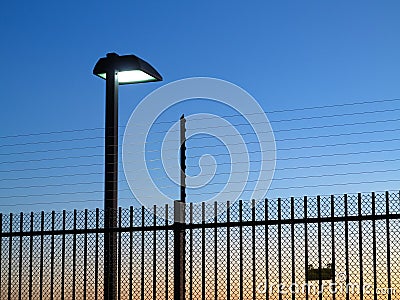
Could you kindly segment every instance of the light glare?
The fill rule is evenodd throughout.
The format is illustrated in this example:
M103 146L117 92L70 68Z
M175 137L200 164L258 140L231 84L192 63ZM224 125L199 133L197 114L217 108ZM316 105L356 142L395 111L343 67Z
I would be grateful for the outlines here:
M122 84L127 83L137 83L151 81L157 80L155 78L140 70L132 70L130 71L124 71L118 72L118 82ZM106 73L102 73L97 76L99 76L104 79L106 79Z
M155 80L155 78L140 70L131 70L133 71L128 71L118 72L118 79L119 83L129 83L142 82L151 81Z

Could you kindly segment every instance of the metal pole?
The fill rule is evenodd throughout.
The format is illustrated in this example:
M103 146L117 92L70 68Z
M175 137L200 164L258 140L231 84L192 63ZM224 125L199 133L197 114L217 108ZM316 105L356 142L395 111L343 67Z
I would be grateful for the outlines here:
M180 119L180 168L181 166L180 175L180 201L175 201L174 210L174 280L174 300L185 300L185 225L185 213L186 191L186 144L185 146L186 139L185 134L186 130L185 125L186 121L183 114Z
M116 259L117 249L117 237L116 232L112 229L117 227L117 216L118 199L117 195L118 189L118 77L117 72L115 70L107 72L106 81L106 106L105 129L105 178L104 201L104 224L105 228L104 239L104 300L115 300L117 291L116 287L117 283L117 263Z
M180 163L181 167L180 180L181 184L180 185L180 202L186 203L186 120L183 114L180 119Z

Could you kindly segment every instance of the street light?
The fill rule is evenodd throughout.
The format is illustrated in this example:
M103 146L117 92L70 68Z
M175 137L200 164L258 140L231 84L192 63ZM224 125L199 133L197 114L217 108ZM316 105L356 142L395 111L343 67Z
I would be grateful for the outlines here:
M116 300L117 270L116 257L117 249L116 232L108 229L117 227L118 191L118 86L124 84L132 84L145 82L162 81L161 75L149 64L135 55L130 55L120 56L115 53L108 53L105 58L100 58L93 70L93 74L98 76L106 80L106 105L105 128L105 178L104 201L104 226L105 230L104 239L104 300Z
M108 53L106 57L99 60L96 64L93 71L94 74L104 79L107 79L107 75L111 72L111 73L118 72L118 84L130 84L153 81L161 81L162 79L161 75L149 64L135 55L130 55L120 56L115 53Z

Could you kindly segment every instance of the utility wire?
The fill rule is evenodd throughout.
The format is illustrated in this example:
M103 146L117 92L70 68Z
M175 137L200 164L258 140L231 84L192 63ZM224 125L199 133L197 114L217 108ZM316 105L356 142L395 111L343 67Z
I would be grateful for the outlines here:
M310 165L279 168L275 168L274 171L279 171L293 170L317 168L328 167L345 166L356 165L360 166L364 164L384 163L389 162L393 162L400 161L400 157L396 159L375 160L369 161L359 161L343 163L327 164ZM205 173L207 174L189 175L188 176L196 177L211 176L217 175L214 173ZM235 174L254 173L260 173L260 171L258 170L250 170L246 171L240 172L235 172ZM156 180L170 179L169 178L165 176L163 177L159 177L153 178L154 182ZM218 172L218 175L229 175L232 173L230 172ZM262 171L273 171L272 169L266 169Z
M60 166L56 166L29 168L14 169L0 170L0 173L21 172L30 171L49 170L71 168L90 167L99 166L103 166L105 163L94 163L90 164L83 164ZM274 159L278 161L281 160L289 160L298 159L313 158L324 157L337 156L352 155L361 154L376 153L396 151L400 150L396 148L392 149L376 150L353 152L342 153L326 154L307 156L300 156L294 157L280 158ZM370 141L350 143L334 144L334 146L359 144L368 143L384 142L396 140L400 140L400 139L393 139L381 141ZM318 145L316 146L307 146L299 148L294 148L280 149L283 150L290 150L311 148L326 147L333 145ZM158 170L162 170L162 168L147 168L142 170L135 169L135 171L144 171L146 170L151 171ZM234 162L237 163L249 163L252 161L247 161L245 162ZM227 163L220 163L218 165L231 164L231 162ZM135 162L127 160L126 163L130 163ZM212 166L215 164L202 165L205 166ZM261 161L273 161L271 160L258 160ZM234 154L240 154L239 152ZM190 158L195 158L193 157L187 157ZM223 155L222 153L218 155Z
M288 112L309 110L330 108L339 107L353 106L378 103L383 103L387 102L387 103L400 101L397 97L392 99L385 99L366 101L357 102L349 103L337 104L300 108L286 109L270 111L263 113L270 114ZM104 127L98 127L96 128L89 128L66 130L54 131L46 132L42 132L22 134L10 135L0 136L0 139L9 138L13 138L35 136L46 135L59 134L90 131L100 130L104 130ZM230 117L241 116L243 115L237 114L232 115L220 116L221 118ZM119 128L125 128L126 126L120 124ZM180 121L174 121L172 122L165 122L168 123L176 123ZM154 123L157 124L164 124L159 122Z
M48 179L57 178L72 177L85 176L98 175L102 175L105 173L101 172L92 172L88 173L84 173L70 174L56 175L38 176L24 177L8 178L4 178L0 179L0 183L2 181L17 181L22 180L41 179ZM124 171L119 171L120 173Z
M0 207L7 207L26 206L45 205L63 204L74 203L96 202L102 202L105 200L101 199L88 199L86 200L76 200L60 201L42 202L29 203L15 204L0 204Z
M365 171L355 172L339 173L325 174L313 175L301 176L273 178L272 180L273 182L277 181L292 180L299 179L320 178L338 176L360 175L367 174L378 173L397 172L399 169L390 169L388 170L379 170ZM243 183L243 181L236 182L232 181L212 182L211 181L206 184L207 188L209 186L232 184L236 184ZM246 180L246 184L248 183L267 182L271 179L255 179L253 180ZM160 185L159 189L175 188L181 186L178 184L173 185L161 186ZM191 189L200 189L198 188L194 188L188 187L188 194ZM248 173L246 172L238 172L241 173Z
M64 201L39 202L31 203L11 204L0 204L0 207L10 207L25 206L46 205L63 204L72 203L76 203L97 202L103 202L103 199L89 199L85 200L69 200L68 202ZM133 196L131 197L122 197L118 199L122 201L131 200L137 200ZM387 190L388 192L393 193L399 193L399 191L397 190ZM324 196L332 196L330 195L319 194L319 196L323 197ZM363 191L365 192L360 192L363 193L369 193L372 191ZM287 201L291 198L287 197L286 199ZM387 192L385 191L375 191L378 192ZM335 197L340 197L341 195L337 196ZM272 199L267 199L269 200L273 200L274 198ZM198 202L192 202L195 204ZM312 197L314 196L308 196L310 197L308 198Z
M276 161L298 160L299 159L320 158L324 157L341 156L355 155L364 154L376 153L389 152L394 151L394 149L388 149L386 150L364 151L355 152L341 153L335 153L327 154L315 155L303 156L295 157L281 158L276 160ZM234 164L247 164L252 162L250 161L243 161L239 162L234 162ZM264 160L258 160L258 162L262 162L275 161L275 160L276 159L266 159ZM233 163L231 162L220 162L222 163L218 163L218 165L230 165ZM189 168L195 166L196 168L196 165L187 164L188 169ZM202 166L213 166L216 164L204 164ZM400 150L400 149L396 149L395 151L396 151Z
M274 188L269 188L268 191L277 190L299 189L304 188L325 187L339 186L348 185L371 184L378 183L386 183L389 181L385 180L376 180L372 181L367 181L353 182L343 183L321 184L312 185L296 186L290 186ZM208 195L217 194L221 192L222 191L217 191L215 192L190 193L188 191L188 196L197 196ZM241 191L225 191L224 193L226 194L233 193L254 192L254 190L252 189L244 189ZM394 179L390 181L393 182L400 182L400 179ZM145 198L151 198L150 196L148 197L142 197Z
M92 182L94 181L90 182L86 182L70 183L50 184L40 185L20 186L2 187L0 187L0 190L8 190L21 189L40 188L56 187L69 186L91 185L96 184L104 184L104 182L102 181L98 181ZM122 180L117 181L120 182L122 182Z
M367 161L356 161L344 163L326 164L311 165L290 167L279 168L275 168L275 171L293 170L313 168L330 167L342 166L355 165L369 164L378 163L393 162L400 161L400 157L396 159L375 160ZM95 175L103 175L103 172L91 172L87 173L83 173L69 174L58 175L36 176L26 177L4 178L0 179L0 181L17 181L21 180L44 179L48 179L70 177L90 176ZM169 179L165 176L163 177L156 177L152 179L156 180ZM219 175L228 175L232 173L218 172ZM196 176L210 176L215 174L202 174ZM260 172L257 170L249 170L250 173L255 172ZM119 170L118 173L124 173L124 170ZM118 182L125 182L125 180L121 180ZM391 149L387 151L392 151Z
M80 147L72 148L52 149L45 149L33 151L15 152L0 153L0 156L21 155L24 154L28 154L47 153L53 152L68 151L81 150L92 149L96 149L105 147L103 146L99 146L101 145L97 146L92 146Z
M369 134L376 133L391 132L395 132L400 130L400 128L394 128L390 129L377 130L369 131L365 131L355 132L324 135L311 136L291 138L285 139L276 139L275 142L289 141L296 140L313 139L333 137L355 135ZM10 153L11 152L4 153L0 153L0 155L13 155L28 154L32 154L40 152L47 152L66 151L77 150L92 149L96 148L105 147L102 145L98 145L94 146L83 147L73 148L51 149L24 152L20 152ZM40 142L31 143L11 144L2 145L2 147L13 146L21 146L25 145L43 143L61 142L61 140L56 141ZM185 140L190 143L193 139L204 139L215 138L212 136L203 136L201 137L195 137ZM86 140L86 138L80 139L62 140L66 142L81 140ZM245 133L240 133L240 136L249 134L254 135L256 134L252 132L247 132ZM217 138L233 136L237 135L220 135L222 136L217 136ZM148 142L145 144L151 144L160 143L164 141L158 141L156 142ZM135 145L135 143L123 143L126 145ZM176 148L172 149L163 149L166 150L179 150ZM255 142L246 142L249 143L259 143L259 141ZM99 137L95 137L92 139L99 139ZM231 145L240 145L238 144L228 144ZM169 140L168 142L175 141L173 140ZM108 145L111 147L116 145ZM267 132L261 132L264 133L269 133ZM26 162L25 160L21 162Z
M320 187L327 187L349 185L358 184L365 184L384 183L388 180L375 180L373 181L368 181L345 183L319 184L315 185L294 186L290 186L274 188L269 188L268 191L276 190L291 189L309 188ZM40 194L22 195L15 195L11 197L9 196L1 196L0 199L21 198L33 197L54 196L65 195L88 194L99 193L104 191L81 191L79 192L75 192L53 193ZM209 192L195 193L191 193L188 190L188 196L194 196L209 195L221 193L221 191ZM254 189L244 189L240 191L224 191L225 194L237 193L250 192L254 192ZM390 182L399 182L400 179L394 179ZM143 196L143 198L152 199L152 196ZM121 189L118 191L130 191L130 189ZM124 198L120 198L121 201ZM67 203L63 202L61 203Z
M11 161L6 161L0 162L0 164L4 164L21 163L36 162L53 161L57 160L76 159L87 158L100 157L104 157L104 155L98 154L94 154L92 155L87 155L75 156L63 157L47 158L35 159Z
M359 175L363 174L380 173L395 172L399 169L388 169L386 170L375 170L355 172L339 173L324 174L303 176L285 177L278 178L274 178L273 181L291 180L298 179L319 178L337 176ZM9 198L21 198L28 197L49 196L68 195L72 194L91 193L97 193L103 191L80 191L78 192L52 193L42 194L16 195L1 196L0 199ZM13 187L16 188L27 188L48 187L69 186L87 184L101 184L104 182L87 182L78 184L72 183L58 184L41 186L41 185L34 186L20 187ZM207 186L219 185L223 184L232 183L242 183L242 181L238 182L225 181L221 182L211 182L207 183ZM266 179L258 179L254 180L247 180L245 184L250 183L268 181L270 181ZM174 185L165 186L161 186L158 188L175 188L179 186L179 183ZM120 191L125 191L130 189L120 189ZM0 188L0 190L7 189L11 189L9 188ZM240 172L243 173L250 173L248 172Z
M29 145L46 144L52 143L69 142L82 141L98 139L103 138L104 140L104 137L87 137L83 138L77 138L60 140L46 141L41 141L22 143L10 144L6 144L0 145L3 147L23 146Z
M68 195L87 194L102 193L105 191L78 191L74 192L69 192L53 193L33 194L20 195L4 196L0 196L0 199L8 199L19 198L36 197L53 196ZM118 191L122 191L127 190L129 189L122 189Z
M384 142L399 141L400 139L400 138L394 138L392 139L375 140L369 141L360 141L356 142L338 143L334 144L316 145L304 146L300 147L282 148L278 148L277 150L271 149L264 150L267 152L274 151L298 150L310 148L323 148L327 147L340 146L353 145L360 144L379 143ZM203 146L190 146L191 150L195 149L214 148L222 147L222 146L226 147L226 145L205 145ZM161 152L161 150L149 150L145 152L148 153L152 153ZM248 142L245 144L256 144L259 142ZM126 154L138 154L134 152L133 152L129 152ZM238 145L240 144L229 144L231 146Z
M286 129L280 130L275 130L272 132L282 132L302 130L317 129L348 126L361 125L381 123L385 123L390 122L399 121L400 119L391 119L389 120L385 120L371 121L350 123L329 125L317 126L297 128ZM94 137L90 137L69 139L56 140L44 141L40 141L21 143L7 144L3 144L2 147L22 146L31 145L43 144L56 143L68 142L100 139L104 139L104 136L98 136ZM369 113L385 112L389 110L382 110L380 111L376 111L358 112L352 114L363 114ZM232 125L218 125L220 126L208 127L204 127L201 129L212 128L219 128L228 127ZM163 142L164 140L157 141L145 142L145 144L151 144ZM350 114L341 114L337 115L330 115L325 117L339 116L348 115ZM209 138L203 136L201 137L193 137L189 139L196 139ZM240 135L255 134L252 132L246 132L244 133L240 133ZM235 126L250 125L243 122L243 124L232 124ZM81 150L81 148L71 148L65 150ZM313 118L322 118L325 116L320 116L318 117L310 117ZM233 136L231 135L225 135L220 137L229 136ZM268 133L271 131L265 131L264 133ZM179 141L177 140L168 140L171 141ZM28 152L23 152L19 154L27 153ZM164 131L160 132L165 134L165 131ZM294 118L290 120L295 120ZM285 121L284 119L280 121ZM26 136L25 134L21 136Z
M400 99L386 99L388 100L365 101L364 102L352 103L338 104L322 106L318 106L303 108L288 109L271 111L267 112L266 111L260 112L249 113L245 115L265 115L277 113L289 112L309 110L328 108L341 107L358 105L367 104L377 103L390 102L399 101ZM239 117L243 117L243 114L233 114L229 115L216 116L222 118ZM165 121L161 122L156 122L152 125L167 124L172 124L180 122L178 121ZM201 120L211 119L215 116L207 118L206 116L202 116ZM393 109L391 110L384 110L387 111L394 111L399 109ZM283 121L289 121L294 119L288 119L286 120L280 120ZM380 112L384 111L374 111L369 113ZM311 117L312 119L317 118L321 118L319 117ZM135 124L136 126L140 126L140 124ZM195 120L194 116L191 120ZM354 114L360 114L359 112ZM335 116L341 116L342 114ZM330 115L329 117L334 115Z
M319 178L335 176L361 175L364 174L380 173L393 172L398 171L398 169L388 169L384 170L378 170L355 172L339 173L321 174L317 175L299 176L289 177L273 178L273 181L291 180L298 179ZM40 185L22 186L0 187L0 190L29 189L32 188L62 187L65 186L75 186L99 184L105 183L101 181L96 181L94 182L86 182L70 183L52 184ZM230 182L223 181L225 182L211 182L207 183L207 186L218 185L230 183L243 183L241 182L236 182L228 181ZM157 187L161 189L170 188L175 188L181 186L178 184L174 184L176 185L161 186ZM255 180L247 180L246 183L250 183L268 181L268 179L259 179ZM249 171L247 172L239 172L235 174L248 173L253 173ZM119 183L126 182L123 180L118 180ZM216 175L223 175L221 172ZM13 197L11 194L9 197Z
M0 139L11 138L27 137L32 136L48 135L57 134L71 133L80 132L91 131L100 130L104 130L104 128L85 128L83 129L76 129L70 130L56 131L44 132L34 133L22 134L12 135L0 136Z
M257 134L263 133L264 134L282 132L289 132L316 129L332 128L339 127L353 126L360 125L374 124L383 123L387 123L400 121L397 117L396 119L381 120L361 122L349 123L340 124L326 125L318 126L304 127L300 127L296 128L271 130L267 131L257 132ZM193 140L204 139L212 137L206 134L208 133L201 133L205 135L199 136L194 136L186 139L189 140ZM243 131L239 133L240 136L247 135L256 135L256 133L252 131L244 132ZM146 142L144 144L154 144L164 142L164 140L156 140L158 141ZM237 136L238 134L232 135L219 135L215 137L217 138L224 137ZM167 142L178 142L181 140L175 139L171 139ZM138 145L138 143L128 143L131 145ZM165 133L165 131L157 133ZM125 136L130 136L129 134ZM145 134L147 133L142 133ZM154 133L149 133L152 134Z

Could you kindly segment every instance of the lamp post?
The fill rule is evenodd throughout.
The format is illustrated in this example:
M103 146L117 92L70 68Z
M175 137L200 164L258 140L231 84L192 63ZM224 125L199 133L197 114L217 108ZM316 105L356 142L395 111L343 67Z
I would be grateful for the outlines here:
M106 80L106 103L105 126L105 177L104 200L104 226L105 230L104 239L104 300L115 300L117 295L117 261L116 257L117 251L117 238L116 231L112 229L117 227L118 191L118 86L124 84L131 84L155 81L161 81L162 77L151 65L134 55L130 55L120 56L115 53L108 53L105 58L100 58L93 70L93 74L98 76Z

